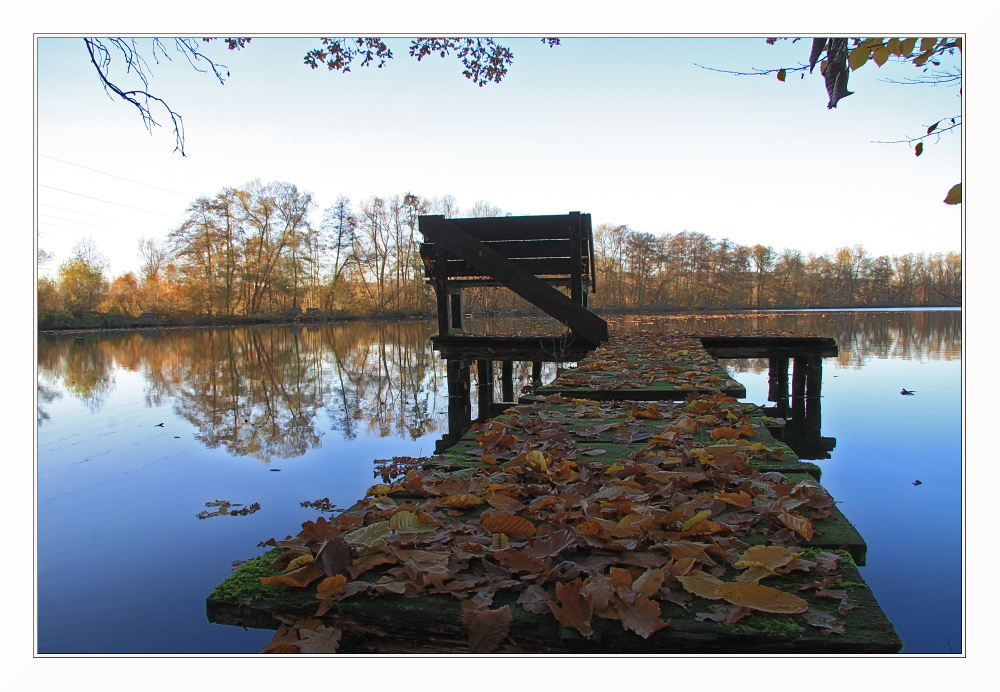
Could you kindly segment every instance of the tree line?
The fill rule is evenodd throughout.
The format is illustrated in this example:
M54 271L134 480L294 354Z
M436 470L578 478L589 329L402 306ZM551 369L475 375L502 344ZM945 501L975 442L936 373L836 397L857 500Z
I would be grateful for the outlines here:
M355 203L343 196L322 212L318 225L309 220L316 208L313 196L288 183L252 181L240 187L225 188L213 197L200 197L187 207L185 221L161 238L139 238L137 249L141 269L110 278L107 260L91 240L83 239L53 277L38 280L38 320L43 328L116 317L134 319L148 312L160 318L261 318L288 314L290 309L316 308L332 316L420 316L434 312L433 291L426 283L419 248L418 217L423 214L475 217L502 216L504 211L482 199L463 211L452 196L426 199L409 192L389 197L373 196ZM876 306L937 306L961 304L963 260L958 252L872 256L859 245L819 255L758 244L748 246L694 232L656 235L605 222L594 227L596 290L590 306L605 311ZM516 295L501 289L469 289L465 302L469 309L487 314L528 308ZM39 250L40 265L51 257Z

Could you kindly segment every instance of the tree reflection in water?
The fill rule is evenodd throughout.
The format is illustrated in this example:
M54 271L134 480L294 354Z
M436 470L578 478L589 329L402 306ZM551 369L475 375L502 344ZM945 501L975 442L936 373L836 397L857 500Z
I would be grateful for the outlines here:
M223 448L235 456L248 456L265 461L296 457L321 446L323 436L330 430L349 440L357 437L360 427L367 435L383 437L393 435L414 439L437 431L445 402L437 400L445 367L429 347L429 326L421 323L378 324L360 323L347 325L271 326L92 334L80 336L39 335L39 422L48 417L42 406L60 395L56 383L70 395L83 400L95 411L113 388L115 367L143 374L145 402L149 407L171 402L177 415L198 427L197 438L209 448Z
M296 457L320 446L328 431L350 441L361 435L415 439L445 429L447 408L445 365L430 348L431 325L423 323L352 323L194 329L154 330L66 335L39 334L38 347L38 425L50 416L43 407L64 394L82 401L96 413L115 388L115 368L142 373L147 407L172 403L176 414L197 426L197 438L210 448L223 448L235 456L250 456L264 461ZM611 317L613 327L690 330L782 329L834 337L841 348L835 367L861 368L869 358L943 359L961 358L961 311L930 311L822 311ZM734 372L764 372L768 361L743 360L726 362ZM532 331L526 320L511 320L509 324L490 324L491 331ZM518 388L530 382L530 373L520 365L514 370Z

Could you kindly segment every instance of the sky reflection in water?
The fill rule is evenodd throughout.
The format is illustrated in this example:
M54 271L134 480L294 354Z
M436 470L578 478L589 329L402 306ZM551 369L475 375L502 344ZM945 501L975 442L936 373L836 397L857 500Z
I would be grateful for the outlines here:
M140 333L39 336L39 396L37 528L38 652L45 653L247 653L259 651L272 633L208 624L203 600L234 562L260 553L259 541L296 533L300 524L318 514L299 503L326 497L339 507L351 506L373 482L373 459L431 454L446 425L445 369L429 346L430 326L415 324L323 326L295 331L285 327ZM837 338L842 355L823 361L822 435L837 439L830 460L821 460L822 482L868 543L868 565L861 571L911 653L961 652L961 312L953 311L842 312L832 311L715 317L614 318L620 324L672 329L755 328L799 330ZM755 404L767 403L767 361L726 361ZM254 515L199 520L196 515L215 499L262 506ZM490 322L474 327L514 331L513 326ZM902 387L916 391L913 397L899 395Z

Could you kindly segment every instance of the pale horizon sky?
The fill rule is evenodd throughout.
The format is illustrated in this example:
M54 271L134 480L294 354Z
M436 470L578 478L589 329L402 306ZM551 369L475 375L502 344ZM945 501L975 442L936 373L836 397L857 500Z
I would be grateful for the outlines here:
M151 62L150 90L184 117L186 157L176 153L169 119L148 134L134 108L104 94L80 37L57 37L37 40L37 187L39 247L56 254L41 273L53 275L80 239L88 236L110 260L110 277L138 268L137 242L142 236L162 239L183 220L189 202L253 180L289 182L314 195L313 225L341 194L353 200L411 192L426 198L453 195L462 211L483 199L513 215L591 212L595 224L614 223L657 235L690 231L751 246L756 243L820 254L860 243L871 255L962 251L962 211L940 202L950 187L961 180L961 131L946 133L917 159L909 145L872 143L922 134L930 123L962 113L955 88L895 85L880 80L917 74L912 66L870 64L850 77L853 94L830 111L821 75L738 77L697 67L739 70L795 65L808 61L809 39L769 46L762 38L566 38L552 49L535 38L498 39L513 50L514 62L502 83L478 87L463 77L457 58L409 58L406 37L387 40L396 57L383 68L355 66L348 75L304 66L302 56L319 41L306 38L255 38L242 51L228 51L220 41L204 47L204 52L230 69L226 84L192 69L167 40L173 61Z

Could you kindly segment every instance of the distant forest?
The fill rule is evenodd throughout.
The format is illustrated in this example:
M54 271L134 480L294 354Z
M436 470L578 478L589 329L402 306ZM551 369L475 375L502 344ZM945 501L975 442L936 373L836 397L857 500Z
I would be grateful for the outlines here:
M201 197L188 207L186 220L163 239L138 239L140 270L109 278L106 257L86 238L75 247L73 256L59 266L56 277L38 280L38 316L40 328L138 317L144 313L180 320L196 318L259 318L288 314L289 308L316 308L339 317L433 314L433 290L425 283L417 221L420 214L442 214L447 217L503 216L505 212L482 200L469 209L459 210L451 196L427 199L409 193L388 198L372 197L355 204L343 196L322 213L318 227L306 218L314 208L313 196L287 183L253 181L239 188L226 188L214 197ZM962 258L959 252L872 256L858 245L818 255L759 244L748 246L694 232L658 235L604 222L595 226L596 290L589 304L598 311L625 311L910 306L956 306L962 302ZM509 290L471 289L466 292L466 309L486 315L529 307ZM40 264L51 258L39 248Z

